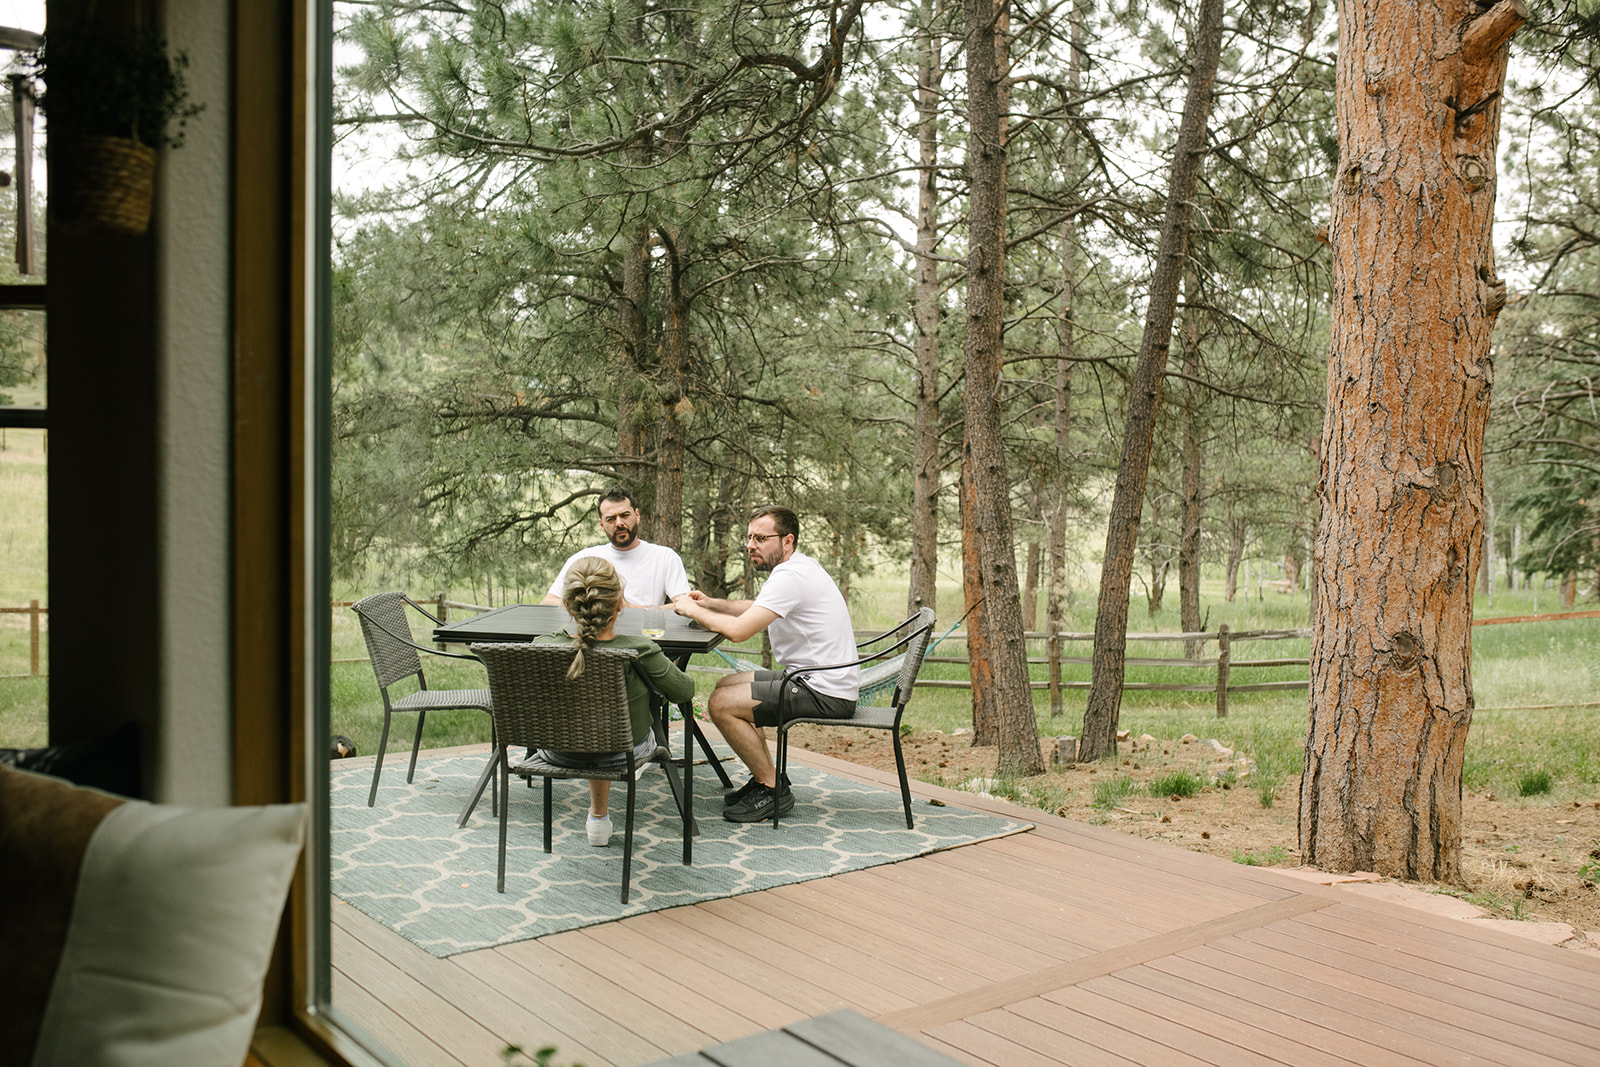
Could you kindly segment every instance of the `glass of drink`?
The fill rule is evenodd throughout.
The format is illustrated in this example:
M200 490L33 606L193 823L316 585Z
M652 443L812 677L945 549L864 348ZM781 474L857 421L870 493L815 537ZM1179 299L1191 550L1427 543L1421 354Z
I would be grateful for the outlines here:
M665 620L664 609L660 607L645 607L641 633L646 637L653 639L662 637L665 633Z

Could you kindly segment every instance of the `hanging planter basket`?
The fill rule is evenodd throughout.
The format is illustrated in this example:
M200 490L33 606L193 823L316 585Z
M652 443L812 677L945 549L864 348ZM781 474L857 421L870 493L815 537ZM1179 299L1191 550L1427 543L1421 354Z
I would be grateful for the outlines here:
M138 237L147 231L151 212L156 156L154 149L131 138L69 135L55 138L50 142L50 195L54 214L59 223L73 230L109 232Z

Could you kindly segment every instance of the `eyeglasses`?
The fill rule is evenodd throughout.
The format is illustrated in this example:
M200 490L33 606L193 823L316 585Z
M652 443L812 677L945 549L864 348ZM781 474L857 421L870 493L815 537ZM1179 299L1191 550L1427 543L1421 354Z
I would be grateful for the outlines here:
M780 534L758 534L752 533L747 535L745 542L747 544L755 544L759 545L772 538L780 537Z

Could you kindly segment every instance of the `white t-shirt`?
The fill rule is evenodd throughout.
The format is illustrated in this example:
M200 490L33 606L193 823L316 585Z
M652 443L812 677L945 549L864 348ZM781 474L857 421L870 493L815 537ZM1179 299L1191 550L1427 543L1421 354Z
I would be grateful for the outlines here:
M768 627L775 658L786 667L803 667L850 663L859 658L846 602L834 581L814 558L795 551L788 560L776 565L753 603L779 615ZM853 666L847 669L807 675L807 682L816 692L855 701L859 694L860 669Z
M581 550L568 558L549 590L550 595L561 598L566 574L576 560L586 557L598 557L612 564L622 580L625 600L630 603L645 605L668 603L672 598L689 592L691 587L680 555L669 548L640 540L630 549L623 551L609 543Z

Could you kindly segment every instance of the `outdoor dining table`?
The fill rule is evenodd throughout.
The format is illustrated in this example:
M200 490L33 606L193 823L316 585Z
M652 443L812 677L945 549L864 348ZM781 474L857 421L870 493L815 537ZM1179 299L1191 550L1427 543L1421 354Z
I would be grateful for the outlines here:
M570 631L571 618L561 605L517 604L489 610L473 617L443 624L434 630L435 642L465 645L476 643L526 642L537 636ZM614 628L618 635L647 636L682 670L692 655L712 651L725 637L677 614L670 605L649 608L623 607ZM681 764L692 780L691 760L697 742L725 788L733 785L695 719L691 702L678 704L684 726L682 759L669 760L666 766L667 778L680 812L685 808L684 786L676 770ZM671 750L666 701L657 698L653 703L654 727L659 743ZM471 810L470 805L460 821L464 825ZM645 629L660 630L661 634L645 633Z

